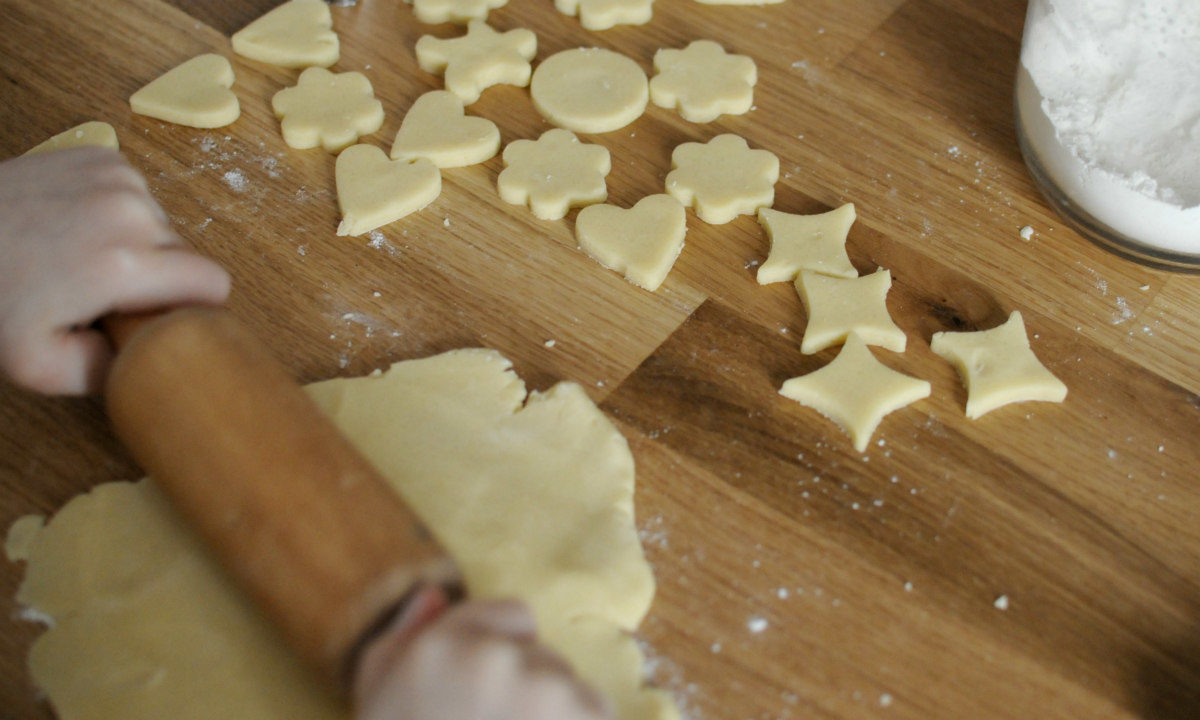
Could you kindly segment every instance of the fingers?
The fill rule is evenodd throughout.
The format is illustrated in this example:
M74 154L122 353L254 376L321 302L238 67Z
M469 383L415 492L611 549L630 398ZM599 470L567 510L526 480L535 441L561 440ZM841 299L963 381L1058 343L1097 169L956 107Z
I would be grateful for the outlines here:
M35 392L54 395L80 395L97 392L100 388L112 359L111 345L100 332L92 330L55 333L43 338L4 343L0 350L3 350L3 364L14 381Z

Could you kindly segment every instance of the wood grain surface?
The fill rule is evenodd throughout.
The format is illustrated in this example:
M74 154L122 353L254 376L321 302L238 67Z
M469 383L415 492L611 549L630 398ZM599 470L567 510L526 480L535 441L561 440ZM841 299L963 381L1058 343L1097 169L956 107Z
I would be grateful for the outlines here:
M275 0L0 0L1 153L11 156L84 119L107 119L185 239L236 276L231 307L303 381L361 374L395 361L465 346L489 346L506 353L532 389L569 379L581 383L628 437L638 465L638 521L661 588L642 633L655 675L694 720L781 718L1057 718L1200 718L1200 278L1153 271L1111 256L1062 226L1035 190L1016 147L1011 99L1025 5L1017 0L795 0L762 8L705 6L689 0L658 0L651 24L589 33L544 0L516 0L491 15L495 27L535 29L541 59L563 48L594 44L627 53L649 71L654 50L708 37L758 62L755 110L698 126L656 106L625 130L586 138L611 150L610 201L625 206L662 188L673 146L729 131L781 157L776 209L812 213L854 201L859 214L848 244L860 272L886 266L896 278L888 307L910 339L906 354L877 353L886 364L932 382L932 396L886 418L865 456L823 417L775 394L784 379L821 367L837 352L799 353L806 315L791 286L758 286L753 275L769 244L753 217L710 227L689 214L688 244L662 289L648 294L596 264L575 247L572 221L544 222L495 195L500 160L444 172L444 193L429 208L384 229L379 239L337 237L331 156L284 146L268 100L297 74L232 56L227 36L271 6ZM140 475L112 438L97 401L43 398L0 385L0 526L30 512L48 513L96 483ZM1023 312L1037 353L1071 390L1065 403L1010 406L971 422L964 417L965 393L953 369L928 350L932 332L995 327L1015 308ZM365 71L388 112L384 128L367 140L387 148L412 100L441 80L418 69L411 48L421 34L455 35L453 26L421 26L400 0L364 0L333 12L344 50L336 69ZM228 129L197 131L130 114L129 93L171 66L206 50L231 56L244 115ZM50 718L24 670L24 655L38 628L13 620L0 631L0 718ZM498 122L505 143L547 129L522 88L489 89L470 111ZM0 610L10 618L21 567L0 562Z

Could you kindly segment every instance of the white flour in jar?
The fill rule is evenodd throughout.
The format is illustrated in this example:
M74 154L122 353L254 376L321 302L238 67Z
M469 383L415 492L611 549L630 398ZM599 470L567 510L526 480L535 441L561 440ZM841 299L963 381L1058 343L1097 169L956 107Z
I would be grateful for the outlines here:
M1019 117L1029 143L1048 176L1074 204L1104 224L1131 239L1164 250L1200 256L1200 0L1030 0L1017 85Z

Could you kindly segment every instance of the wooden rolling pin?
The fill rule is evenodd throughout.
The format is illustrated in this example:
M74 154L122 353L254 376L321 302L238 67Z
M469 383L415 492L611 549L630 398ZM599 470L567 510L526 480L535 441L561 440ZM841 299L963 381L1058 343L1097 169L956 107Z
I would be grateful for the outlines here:
M349 688L358 649L421 588L457 586L456 571L439 546L374 469L323 414L263 346L222 309L193 307L150 315L109 317L104 324L119 350L105 388L107 408L118 436L238 581L279 629L298 655L344 691Z

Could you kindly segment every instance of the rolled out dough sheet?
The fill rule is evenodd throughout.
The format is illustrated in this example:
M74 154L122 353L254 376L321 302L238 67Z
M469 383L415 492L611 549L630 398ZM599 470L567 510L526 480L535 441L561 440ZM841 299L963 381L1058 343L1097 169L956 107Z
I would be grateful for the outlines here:
M566 656L580 674L614 702L621 720L672 720L679 715L669 695L642 685L642 654L630 635L649 609L655 584L637 537L633 511L634 467L626 441L577 385L568 382L529 396L507 360L492 350L464 350L394 365L388 372L351 380L333 380L308 387L311 394L425 520L461 566L472 597L521 597L533 607L543 640ZM27 545L28 563L17 601L54 621L30 651L31 672L63 720L216 720L263 718L298 720L341 720L349 713L317 687L182 526L151 481L104 484L68 503Z

